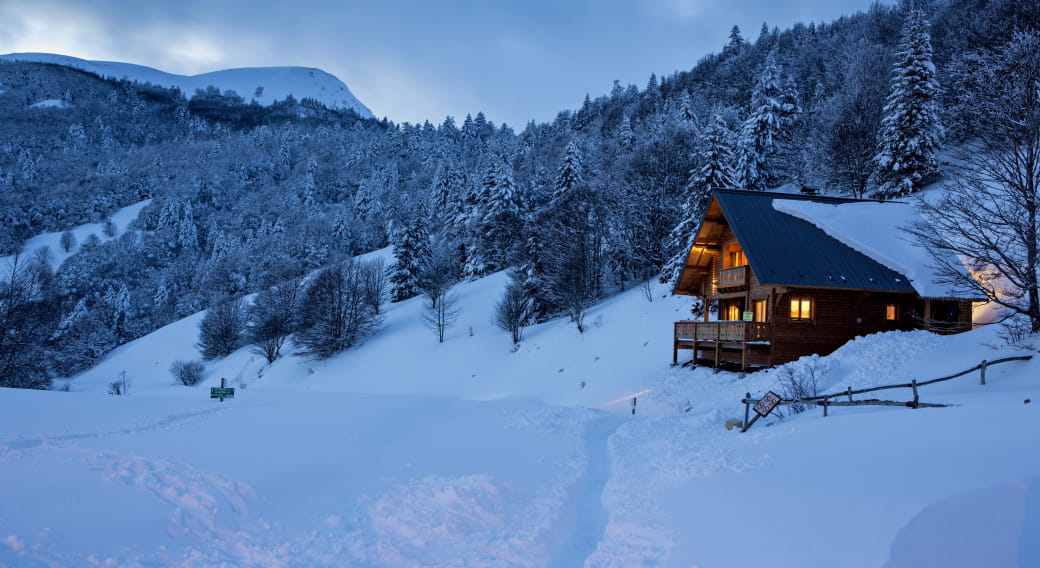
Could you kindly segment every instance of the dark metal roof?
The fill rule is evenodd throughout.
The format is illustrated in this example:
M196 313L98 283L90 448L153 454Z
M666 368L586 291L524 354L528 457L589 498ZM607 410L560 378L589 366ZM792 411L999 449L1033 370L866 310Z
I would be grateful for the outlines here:
M776 210L773 206L773 199L795 200L834 204L864 201L822 196L739 190L718 190L715 197L743 249L751 268L761 283L783 286L801 286L883 291L915 292L908 278L838 241L811 223Z

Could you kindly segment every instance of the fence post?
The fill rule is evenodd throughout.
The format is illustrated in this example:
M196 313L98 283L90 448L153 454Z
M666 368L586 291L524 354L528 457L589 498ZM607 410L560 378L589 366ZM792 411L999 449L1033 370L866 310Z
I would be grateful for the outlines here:
M917 409L918 407L919 399L916 379L912 379L913 400L913 404L912 408Z
M851 386L849 386L848 385L847 390L848 401L851 402L853 401L852 390Z
M987 360L983 360L980 365L980 385L986 385L986 378Z
M824 399L820 402L823 407L823 416L826 417L828 416L828 399Z
M745 426L748 424L750 407L750 392L747 392L744 399L745 405L744 418L743 425Z

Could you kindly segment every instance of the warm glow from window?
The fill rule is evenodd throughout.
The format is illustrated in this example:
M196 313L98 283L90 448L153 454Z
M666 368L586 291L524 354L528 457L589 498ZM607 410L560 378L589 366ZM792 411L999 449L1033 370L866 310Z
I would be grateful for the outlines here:
M885 319L889 321L895 321L897 312L896 311L896 304L888 304L886 307Z
M726 246L725 264L724 268L731 268L743 266L747 264L745 255L740 247L739 243L731 243Z
M765 322L767 315L766 300L758 300L753 302L754 320L756 322Z
M791 306L790 315L791 319L812 319L812 299L808 298L792 298L790 306Z
M732 321L741 320L741 312L739 306L735 304L731 304L727 306L726 313L726 319Z

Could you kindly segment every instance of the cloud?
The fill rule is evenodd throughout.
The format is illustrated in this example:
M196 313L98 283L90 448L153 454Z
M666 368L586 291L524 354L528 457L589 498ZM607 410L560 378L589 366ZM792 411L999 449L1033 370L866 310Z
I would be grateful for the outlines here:
M10 2L0 2L0 48L6 52L44 52L66 54L89 58L102 58L110 52L107 32L103 25L90 14L71 6L59 6L46 2L17 4Z

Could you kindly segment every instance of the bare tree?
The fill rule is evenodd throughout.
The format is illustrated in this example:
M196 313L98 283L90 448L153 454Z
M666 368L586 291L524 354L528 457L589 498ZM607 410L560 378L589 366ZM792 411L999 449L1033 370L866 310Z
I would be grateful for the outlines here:
M524 327L528 324L532 316L531 301L526 295L521 285L516 282L512 282L507 286L503 298L496 304L493 315L493 323L501 329L510 333L514 344L518 344L522 340Z
M362 278L365 300L373 310L375 314L379 314L381 310L381 306L388 296L388 273L384 262L381 258L369 261L358 264L362 274Z
M446 330L457 321L460 311L457 299L451 290L455 283L456 259L450 246L446 241L435 241L430 248L430 256L423 261L417 281L420 289L425 297L423 319L426 326L437 335L439 343L443 343Z
M243 303L241 299L237 298L212 307L208 310L199 325L200 332L198 346L204 358L208 360L229 355L241 346L245 322Z
M959 114L964 122L964 131L970 133L960 156L964 164L942 198L932 203L924 201L920 204L927 222L917 224L909 230L918 241L929 247L945 282L957 290L980 295L1003 307L1007 316L1021 315L1027 319L1029 333L1040 333L1040 224L1040 55L1040 36L1033 34L1016 34L1012 41L992 52L971 54L957 63L955 75L962 93L974 93L962 100ZM957 256L971 259L972 271L966 275Z
M63 251L67 253L71 251L76 245L76 240L75 236L72 232L67 230L61 234L59 243Z
M288 338L294 330L293 325L299 306L299 281L293 280L272 287L259 293L249 311L247 330L247 337L254 351L264 356L269 364L274 362L280 355L281 350Z
M299 317L300 327L296 339L305 354L321 359L328 358L352 346L371 333L379 326L380 318L366 299L362 268L358 262L351 260L339 265L331 266L319 272L309 284L303 298Z
M47 389L51 382L45 362L44 349L49 337L56 331L60 317L59 302L54 277L42 254L27 262L17 253L11 262L9 270L0 280L0 387Z

